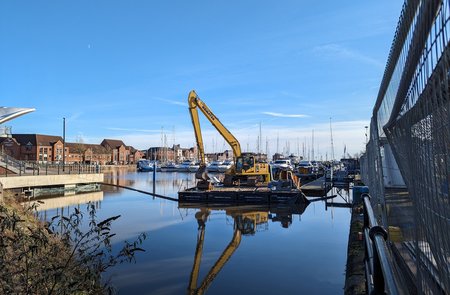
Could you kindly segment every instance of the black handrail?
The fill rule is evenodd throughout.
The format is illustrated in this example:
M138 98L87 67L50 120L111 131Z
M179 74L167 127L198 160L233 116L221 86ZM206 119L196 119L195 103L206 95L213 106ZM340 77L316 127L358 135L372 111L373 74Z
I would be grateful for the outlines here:
M364 230L365 252L365 264L367 288L367 294L390 294L395 295L399 294L399 289L395 279L391 262L390 252L388 250L386 240L388 236L386 229L379 225L373 211L370 201L370 194L364 193L360 196L363 198L364 216Z

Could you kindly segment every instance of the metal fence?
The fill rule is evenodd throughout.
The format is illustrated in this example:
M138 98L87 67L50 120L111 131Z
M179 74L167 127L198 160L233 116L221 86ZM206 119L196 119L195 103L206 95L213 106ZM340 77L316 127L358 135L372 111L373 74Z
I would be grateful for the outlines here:
M365 258L364 260L366 276L366 286L368 294L387 294L394 295L399 294L399 289L394 276L391 256L386 241L388 235L386 229L378 224L370 202L370 194L362 194L364 214L364 224Z
M34 175L47 175L70 174L83 174L102 173L102 168L100 165L84 164L80 163L64 164L61 162L41 162L43 163L28 161L21 161L13 158L9 156L4 153L0 152L0 165L3 171L0 176L4 176L8 177L11 176Z
M450 294L450 200L449 196L450 168L450 34L450 0L442 1L432 0L426 1L412 0L405 2L393 43L371 122L371 139L368 144L366 154L362 160L363 180L369 185L376 216L389 231L391 250L396 257L400 276L408 282L411 287L410 291L422 294ZM384 189L383 180L383 144L389 144L407 187L406 191Z

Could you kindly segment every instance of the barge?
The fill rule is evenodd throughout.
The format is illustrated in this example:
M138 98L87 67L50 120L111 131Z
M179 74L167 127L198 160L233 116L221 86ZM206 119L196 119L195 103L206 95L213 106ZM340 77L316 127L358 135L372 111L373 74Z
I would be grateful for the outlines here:
M230 203L237 204L241 203L246 204L268 204L287 203L292 204L309 203L306 197L301 190L296 189L280 190L275 189L265 186L259 187L214 187L210 190L202 190L195 187L189 188L178 193L179 202L213 203Z

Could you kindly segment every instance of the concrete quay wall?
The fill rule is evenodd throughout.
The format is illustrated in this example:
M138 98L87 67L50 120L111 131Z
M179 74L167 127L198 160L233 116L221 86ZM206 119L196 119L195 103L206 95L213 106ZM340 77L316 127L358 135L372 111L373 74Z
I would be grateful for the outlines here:
M100 183L104 181L104 173L99 173L97 174L75 174L53 175L42 175L28 176L6 177L0 177L0 184L3 189L9 189L22 188L35 187L56 186L61 185L61 186L81 184L94 183Z

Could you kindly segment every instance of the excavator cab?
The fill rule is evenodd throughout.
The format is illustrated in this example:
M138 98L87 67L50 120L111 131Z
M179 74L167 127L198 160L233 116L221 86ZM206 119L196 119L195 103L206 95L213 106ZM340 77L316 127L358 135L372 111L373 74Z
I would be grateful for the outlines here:
M240 156L236 157L235 171L232 171L235 181L238 181L242 184L250 185L251 186L259 184L268 184L271 180L271 176L269 164L259 162L256 155L253 153L242 153Z

